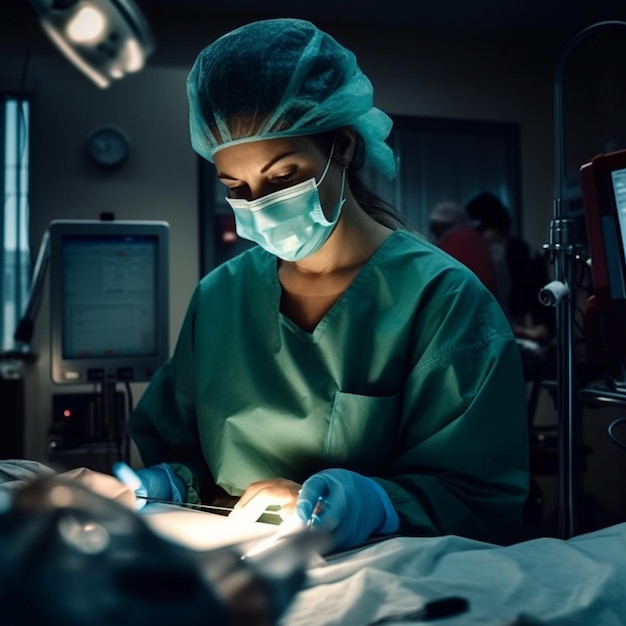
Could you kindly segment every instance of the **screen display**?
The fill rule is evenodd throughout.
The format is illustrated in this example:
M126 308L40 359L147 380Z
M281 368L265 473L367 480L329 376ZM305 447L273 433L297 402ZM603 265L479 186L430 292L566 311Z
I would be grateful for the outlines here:
M168 223L155 221L54 220L49 227L51 378L57 384L92 383L136 382L149 381L169 356Z
M155 276L157 248L157 240L146 236L68 236L62 239L63 295L63 336L62 350L64 358L83 358L146 355L155 354L157 350L157 339L155 310L157 305Z
M624 253L624 258L626 258L626 172L626 168L614 170L611 173L613 192L618 218L621 235L622 248Z
M588 298L584 315L584 337L587 357L592 361L611 362L623 361L626 349L626 149L596 156L580 168L581 186L589 246L590 268L593 281L593 292Z

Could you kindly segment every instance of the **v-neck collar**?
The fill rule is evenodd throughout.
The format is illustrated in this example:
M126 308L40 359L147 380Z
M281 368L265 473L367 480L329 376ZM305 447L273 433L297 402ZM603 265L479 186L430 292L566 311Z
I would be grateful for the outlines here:
M377 263L379 257L383 255L401 230L397 230L390 233L363 265L344 291L321 319L312 331L305 330L287 316L280 311L280 301L282 289L278 275L278 259L267 252L268 264L268 269L271 273L273 298L278 320L297 335L317 342L323 334L325 329L334 317L339 313L354 291L358 289L363 282L367 280Z

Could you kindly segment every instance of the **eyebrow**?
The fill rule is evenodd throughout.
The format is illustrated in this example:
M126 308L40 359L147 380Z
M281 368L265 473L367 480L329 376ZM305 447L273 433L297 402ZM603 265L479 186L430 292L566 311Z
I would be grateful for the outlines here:
M263 174L269 169L278 161L284 158L300 152L299 150L292 150L280 154L276 156L267 163L261 168L260 173ZM238 178L232 176L224 172L217 171L219 179L238 180Z

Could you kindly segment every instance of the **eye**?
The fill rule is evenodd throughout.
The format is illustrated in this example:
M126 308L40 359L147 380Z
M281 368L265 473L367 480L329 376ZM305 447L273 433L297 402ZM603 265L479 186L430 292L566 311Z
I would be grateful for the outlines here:
M239 185L232 187L227 186L228 192L228 196L231 198L246 198L249 194L249 190L248 185Z
M272 182L276 184L286 184L290 183L294 181L296 177L296 171L291 171L284 174L272 176Z

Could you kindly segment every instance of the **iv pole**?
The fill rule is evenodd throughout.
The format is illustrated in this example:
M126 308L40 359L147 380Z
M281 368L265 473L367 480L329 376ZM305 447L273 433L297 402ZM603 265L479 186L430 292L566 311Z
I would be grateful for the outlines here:
M576 439L575 399L576 394L574 363L573 319L575 303L575 291L573 281L573 268L577 250L574 240L572 220L568 218L564 102L564 77L566 65L572 51L591 34L604 29L616 27L626 27L626 22L614 20L595 23L579 32L570 42L559 58L554 79L554 121L556 196L554 200L549 243L543 247L549 250L555 269L555 277L569 289L569 298L560 298L556 304L556 318L557 340L556 352L557 364L557 407L559 418L559 532L560 538L567 539L576 534L576 494L578 485L573 461Z

